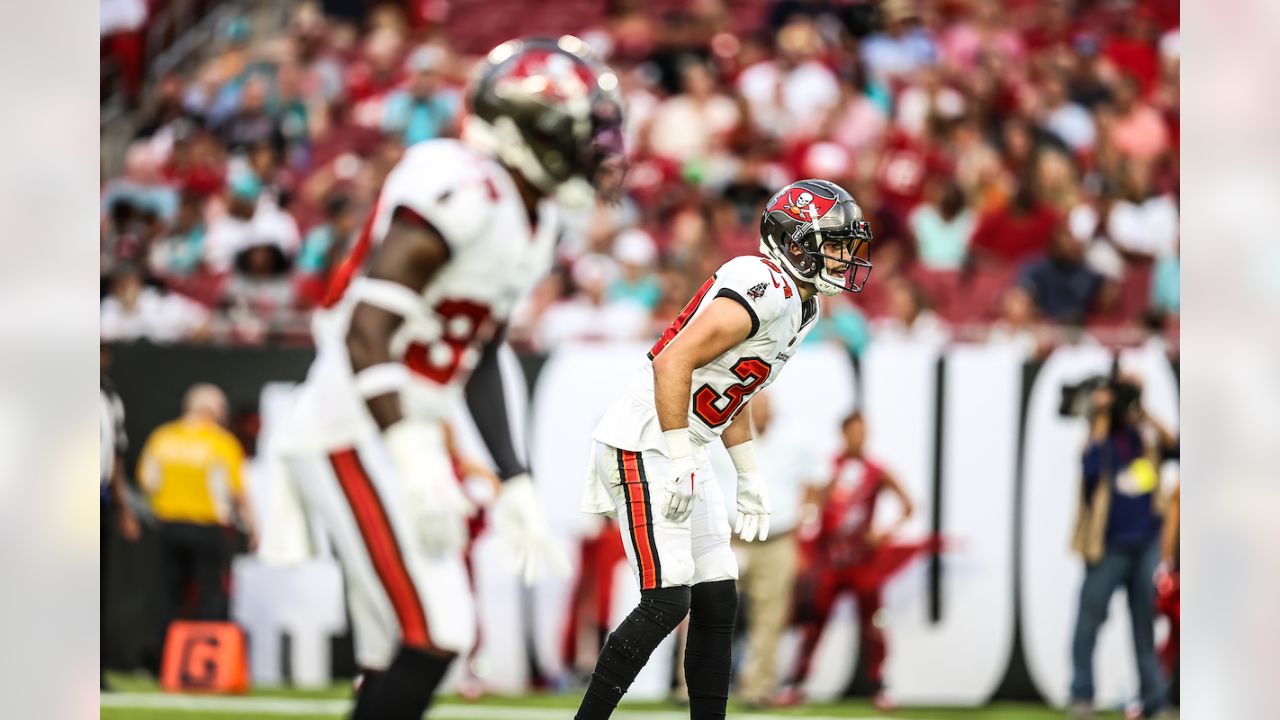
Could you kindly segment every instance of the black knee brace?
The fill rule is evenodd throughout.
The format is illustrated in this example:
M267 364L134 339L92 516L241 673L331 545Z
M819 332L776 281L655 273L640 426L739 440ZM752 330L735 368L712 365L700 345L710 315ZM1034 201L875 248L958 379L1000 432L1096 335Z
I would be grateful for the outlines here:
M673 587L642 591L640 603L609 637L602 651L577 715L577 720L602 720L609 717L619 701L657 646L688 614L691 602L691 589L686 586Z
M690 701L690 720L721 720L725 718L731 671L731 655L738 600L735 580L698 583L692 587L689 627L684 659L685 675Z

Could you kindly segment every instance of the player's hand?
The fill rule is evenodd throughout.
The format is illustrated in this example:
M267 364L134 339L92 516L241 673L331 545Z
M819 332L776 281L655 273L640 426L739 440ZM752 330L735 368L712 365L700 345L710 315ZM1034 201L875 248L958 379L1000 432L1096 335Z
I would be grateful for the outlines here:
M737 518L734 531L743 541L750 542L755 540L764 541L768 538L770 519L770 506L767 489L757 470L739 471L737 478Z
M569 562L562 549L553 542L538 503L531 478L528 474L522 474L504 482L493 508L496 532L524 583L530 586L534 585L549 572L558 576L566 576L569 571Z
M466 496L445 456L443 442L432 443L440 438L438 426L404 419L386 430L385 438L401 483L404 487L423 547L431 555L456 553L464 547L467 539L466 519L475 513L475 507Z
M703 492L697 481L694 463L690 457L671 459L669 477L664 487L661 508L664 516L671 522L682 523L688 520L692 513L695 498L703 497Z
M122 536L129 542L136 542L141 536L141 525L136 515L129 508L122 508L119 517L119 528Z

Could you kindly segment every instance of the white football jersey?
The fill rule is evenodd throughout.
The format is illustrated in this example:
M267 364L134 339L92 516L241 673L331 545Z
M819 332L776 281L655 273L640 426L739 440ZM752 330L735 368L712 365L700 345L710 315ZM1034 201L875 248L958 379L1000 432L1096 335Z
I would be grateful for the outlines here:
M725 263L698 291L648 352L650 361L662 352L666 345L716 297L727 297L741 304L752 316L752 331L747 338L706 365L693 371L688 423L692 443L705 446L717 438L757 392L771 384L815 323L818 313L817 297L803 303L793 280L771 260L758 256L740 256ZM652 365L648 363L636 374L627 393L610 407L596 427L593 439L620 449L640 452L648 449L666 450L656 411Z
M391 355L409 366L411 382L400 396L406 416L435 420L448 418L485 344L509 316L515 305L551 267L558 221L552 201L539 204L537 228L533 227L511 175L491 157L460 141L442 139L412 145L386 179L371 216L353 253L370 256L387 232L396 213L408 211L432 224L447 244L451 255L423 289L417 309L407 315L391 342ZM298 442L329 446L347 442L372 429L372 419L354 386L346 338L352 310L358 302L351 291L365 281L359 270L348 286L330 289L330 307L317 312L312 324L318 354L295 404L289 435Z

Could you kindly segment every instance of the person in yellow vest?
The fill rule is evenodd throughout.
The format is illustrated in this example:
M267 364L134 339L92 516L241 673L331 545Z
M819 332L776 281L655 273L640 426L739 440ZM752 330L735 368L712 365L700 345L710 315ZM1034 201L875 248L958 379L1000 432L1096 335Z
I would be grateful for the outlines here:
M247 534L251 548L256 545L256 535L243 483L244 453L238 441L224 426L227 416L227 396L212 384L196 384L185 394L183 416L155 429L146 442L139 461L138 480L158 524L162 588L158 607L162 632L177 617L188 582L194 583L197 593L195 620L226 620L228 612L227 576L234 522L238 519Z

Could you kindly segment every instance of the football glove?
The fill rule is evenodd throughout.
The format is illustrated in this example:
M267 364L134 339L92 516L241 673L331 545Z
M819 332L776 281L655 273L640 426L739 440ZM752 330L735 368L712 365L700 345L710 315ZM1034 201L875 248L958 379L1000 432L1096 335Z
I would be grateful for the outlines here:
M669 454L668 476L664 486L660 508L665 518L672 522L683 523L689 519L692 514L695 498L703 498L703 489L697 482L694 463L691 453L687 427L664 432Z
M457 481L447 456L440 427L432 423L406 419L396 423L385 430L384 437L405 492L423 547L429 554L440 555L458 552L464 547L467 539L466 521L476 510Z
M737 517L734 531L743 541L750 542L755 540L764 541L768 538L770 519L770 507L767 488L760 476L752 440L727 448L737 472Z
M493 507L497 536L523 581L528 586L534 585L550 571L559 576L566 576L569 571L569 562L562 549L553 542L540 509L531 478L526 472L505 481Z

